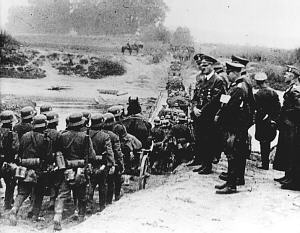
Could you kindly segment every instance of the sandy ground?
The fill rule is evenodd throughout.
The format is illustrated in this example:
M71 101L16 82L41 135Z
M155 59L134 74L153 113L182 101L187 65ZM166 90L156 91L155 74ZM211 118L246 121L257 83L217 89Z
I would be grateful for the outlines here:
M160 185L130 194L125 195L120 201L114 203L103 211L100 215L94 215L88 218L85 222L62 231L66 233L103 232L107 233L150 232L160 232L164 233L179 232L200 232L207 233L216 232L225 233L254 232L258 233L267 232L277 233L289 229L298 232L298 223L300 215L300 192L283 190L272 179L282 174L273 170L265 171L256 170L255 163L248 161L246 176L246 185L238 188L238 193L230 195L216 195L214 185L220 183L218 176L220 172L225 170L225 160L223 159L220 164L216 166L214 174L201 176L192 172L192 168L188 168L184 165L178 168L176 173L171 175ZM37 230L27 227L11 227L2 225L0 232L34 232ZM51 232L50 228L38 232Z
M220 183L218 176L220 172L225 170L226 163L223 159L215 169L214 175L201 176L192 172L192 168L188 168L184 165L179 168L175 174L165 177L151 176L148 189L130 194L126 194L120 201L114 203L103 211L100 215L93 215L84 222L78 225L71 225L65 228L63 232L75 233L98 232L112 233L145 232L196 232L207 233L216 232L220 233L251 232L282 232L289 229L295 229L291 232L300 232L298 228L300 200L300 192L281 190L278 184L273 181L273 177L278 177L283 174L272 170L264 171L256 169L256 162L249 162L246 173L246 185L239 188L237 194L223 196L215 194L214 185ZM76 99L75 103L81 103L86 107L98 96L97 88L128 90L128 95L120 97L124 101L130 95L149 97L157 97L165 85L167 61L158 65L148 65L145 57L125 56L127 72L124 76L116 77L108 77L104 79L98 80L57 75L56 71L46 64L47 78L39 80L23 80L1 79L1 94L13 94L21 96L32 96L39 100L38 104L45 102L55 103L59 105L55 99L67 102ZM5 221L1 221L0 232L52 232L52 225L45 229L38 230L26 220L27 224L21 223L16 227L10 227ZM45 90L52 85L72 85L72 90L57 92ZM191 70L187 68L185 81L188 85L193 79ZM148 79L139 79L140 74L146 74ZM105 101L111 101L110 98L115 98L102 95ZM79 109L74 107L64 111ZM64 115L64 112L58 112Z

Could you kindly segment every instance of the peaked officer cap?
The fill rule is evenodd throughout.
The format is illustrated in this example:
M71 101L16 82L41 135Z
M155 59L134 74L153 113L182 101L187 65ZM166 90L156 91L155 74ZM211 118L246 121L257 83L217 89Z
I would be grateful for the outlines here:
M248 59L233 55L232 54L231 60L232 58L232 62L239 63L245 66L249 63L249 60Z
M226 62L226 66L227 72L233 71L237 72L241 72L242 70L245 66L239 63Z

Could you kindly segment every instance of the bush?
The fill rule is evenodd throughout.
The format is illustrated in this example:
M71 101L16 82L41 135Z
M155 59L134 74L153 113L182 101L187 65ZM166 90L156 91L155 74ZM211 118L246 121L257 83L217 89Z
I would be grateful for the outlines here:
M118 75L123 75L126 71L124 66L117 62L112 61L104 59L99 60L101 61L96 62L92 65L88 67L89 74L89 78L96 79L102 78L103 76Z

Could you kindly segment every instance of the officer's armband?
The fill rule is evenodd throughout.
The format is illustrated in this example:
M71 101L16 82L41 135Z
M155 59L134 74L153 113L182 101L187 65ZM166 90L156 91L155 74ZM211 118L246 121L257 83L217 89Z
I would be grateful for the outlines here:
M220 102L226 104L228 103L231 98L231 96L229 95L222 94L220 98Z

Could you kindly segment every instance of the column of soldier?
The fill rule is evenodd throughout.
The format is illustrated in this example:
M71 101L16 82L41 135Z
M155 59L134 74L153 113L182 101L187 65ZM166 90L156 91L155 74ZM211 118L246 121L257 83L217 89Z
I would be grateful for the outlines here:
M218 162L223 151L228 161L227 172L220 173L219 178L227 182L215 186L217 194L229 194L237 192L237 186L245 185L245 174L246 160L251 152L248 131L249 127L255 124L255 137L260 143L262 165L260 169L269 170L270 145L276 136L277 129L279 132L279 137L273 165L273 169L286 172L283 177L273 179L281 184L282 189L300 190L300 158L299 154L300 136L299 130L300 122L300 70L294 66L288 66L283 76L288 87L284 94L284 100L281 106L277 92L267 85L267 75L263 72L257 72L254 77L258 90L254 95L250 75L245 71L249 60L236 56L232 56L232 62L226 62L226 68L213 57L203 54L196 54L194 58L199 68L199 73L196 78L197 82L192 100L192 115L195 138L195 156L193 162L187 166L200 166L192 171L202 175L212 173L212 164Z
M74 218L82 222L87 212L101 212L107 205L112 203L114 195L117 202L122 194L121 189L122 181L121 176L124 170L123 151L125 160L127 156L131 156L132 152L141 148L141 143L135 136L127 134L126 128L120 122L124 110L123 106L112 106L106 114L91 114L87 112L71 114L66 120L66 129L62 131L57 130L59 115L48 105L40 106L40 114L36 115L35 111L32 107L28 106L21 109L21 122L15 125L15 117L13 111L3 111L0 115L1 125L0 132L1 176L4 180L6 186L4 204L4 209L9 210L9 218L11 225L17 225L17 215L24 201L29 197L32 201L27 216L35 221L41 220L40 212L46 188L50 189L50 203L48 209L54 211L54 230L61 230L61 224L65 201L71 200L71 193L76 208ZM93 201L94 191L98 185L99 195L99 207L95 208ZM17 184L17 194L14 200L14 191Z

